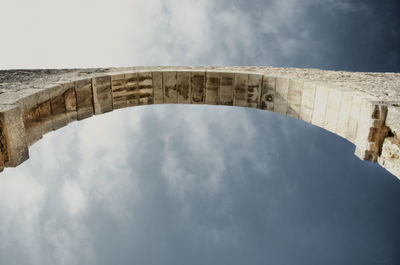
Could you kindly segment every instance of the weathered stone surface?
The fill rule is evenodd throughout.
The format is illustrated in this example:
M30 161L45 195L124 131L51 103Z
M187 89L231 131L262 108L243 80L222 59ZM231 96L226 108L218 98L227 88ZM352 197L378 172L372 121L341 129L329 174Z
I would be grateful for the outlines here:
M353 142L355 139L357 135L358 124L359 116L361 108L361 102L362 100L360 96L353 94L352 104L351 106L349 119L347 129L346 135L346 139L348 139Z
M288 95L289 83L290 79L284 78L278 77L280 78L276 78L276 84L275 91L276 89L274 104L274 112L275 112L286 115L287 111L288 103L288 99L287 101Z
M124 76L125 80L125 84L123 97L125 100L126 107L135 106L139 105L139 99L137 94L138 88L138 77L137 73L126 73Z
M238 106L245 107L247 106L247 94L248 78L248 74L235 74L234 87L234 106Z
M167 104L174 104L178 103L177 82L177 73L175 72L164 72L163 75L163 85L164 103Z
M183 72L179 71L178 73L177 71L177 85L178 99L178 103L181 104L190 104L191 102L191 73L189 72Z
M339 90L333 89L329 89L325 116L324 124L324 128L331 132L335 133L338 121L340 110L342 94L343 93Z
M305 121L306 122L311 122L312 120L312 116L314 107L315 95L316 88L315 85L307 82L303 83L302 96L299 118Z
M233 94L234 88L233 90L234 82L234 74L232 73L221 73L220 89L219 96L219 104L222 105L228 105L232 106L233 104Z
M27 148L48 132L65 126L70 122L124 107L148 104L160 104L167 103L224 105L249 107L268 110L298 118L342 136L356 145L355 154L365 160L376 161L400 178L398 153L400 137L400 74L392 73L355 73L309 69L259 67L211 67L139 67L96 69L38 70L20 70L0 71L0 168L19 164L28 157Z
M276 89L276 78L274 77L268 76L264 76L263 79L263 83L261 99L261 104L260 108L266 110L273 111L274 109L274 105Z
M352 97L351 93L345 92L343 92L341 98L340 106L337 124L336 129L336 133L342 137L346 137L346 133L347 133L351 110L353 97Z
M205 104L216 105L219 103L219 95L218 95L220 80L220 75L219 73L211 72L207 72L206 75L207 80L206 81L206 87Z
M28 151L28 147L26 143L26 133L23 122L22 115L20 108L16 105L0 105L0 127L1 125L0 141L1 145L0 146L3 161L0 163L7 167L14 167L18 165L24 161L29 158Z
M41 126L34 126L36 127L26 128L26 142L28 146L30 146L32 145L41 139L42 139L43 135L42 131Z
M191 77L191 103L194 104L204 104L205 98L205 72L192 72Z
M290 80L289 82L288 95L288 106L287 115L295 118L299 118L301 101L302 100L302 96L303 82L296 81L294 80Z
M56 130L65 126L70 122L71 122L71 118L69 113L60 113L60 114L53 117L52 122L52 130Z
M139 105L144 105L153 104L153 79L151 71L146 73L138 73L137 79L138 85L138 90L136 94L139 100Z
M68 84L64 84L65 91L64 94L65 104L66 110L67 112L72 111L76 111L76 96L75 87L74 83L66 83Z
M93 115L93 105L92 86L91 81L90 79L86 79L84 80L80 80L75 82L75 87L77 111L77 119L80 120L87 118Z
M153 72L152 74L153 80L152 78L153 86L154 104L162 104L164 101L163 93L162 76L162 72Z
M137 73L127 73L123 74L112 75L111 78L112 92L112 96L113 108L116 109L133 106L139 105L139 99L137 95Z
M385 122L386 122L386 126L390 127L393 134L395 134L400 140L400 102L396 103L393 103L397 106L391 105L388 106L387 116Z
M65 103L65 99L63 94L59 95L58 95L50 99L51 110L51 114L54 115L60 114L66 112Z
M247 106L250 107L255 108L259 108L261 95L263 76L261 75L255 75L251 74L248 76L247 95Z
M118 74L114 75L111 75L112 91L112 96L113 108L116 109L127 107L127 98L126 100L127 92L125 87L126 83L125 76L124 74Z
M312 117L312 124L317 125L315 126L323 127L325 119L326 108L327 104L329 91L326 87L321 85L317 85L316 87L315 98Z
M376 162L378 158L381 154L383 142L385 138L389 136L389 128L385 124L385 120L387 113L387 107L373 103L364 99L365 100L361 100L361 105L359 117L358 124L357 136L355 141L356 147L355 154L361 159Z
M39 114L40 125L42 129L42 135L43 135L53 130L52 120L51 103L50 99L42 103L38 106Z
M103 76L101 77L96 77L92 79L92 85L94 112L96 114L100 114L114 110L113 109L112 95L111 86L111 77L109 76Z
M392 137L387 137L389 138L385 138L383 145L382 152L381 156L378 159L378 163L394 175L398 177L400 176L400 141L398 138Z

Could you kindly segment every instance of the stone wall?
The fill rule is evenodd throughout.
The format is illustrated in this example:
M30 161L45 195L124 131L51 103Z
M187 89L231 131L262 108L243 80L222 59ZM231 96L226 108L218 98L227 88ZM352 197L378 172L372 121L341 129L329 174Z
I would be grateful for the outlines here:
M116 109L147 104L198 104L221 105L256 108L276 112L309 122L345 138L356 145L355 154L362 159L377 162L396 176L400 178L400 74L392 73L362 73L289 68L253 67L134 67L128 68L45 70L16 70L0 71L0 168L17 166L28 158L28 147L40 139L48 132L62 127L75 120L80 120Z

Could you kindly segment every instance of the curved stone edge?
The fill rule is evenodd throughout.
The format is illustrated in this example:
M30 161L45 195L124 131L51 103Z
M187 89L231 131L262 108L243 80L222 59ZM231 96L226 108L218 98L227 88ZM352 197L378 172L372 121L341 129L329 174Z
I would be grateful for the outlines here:
M180 68L142 69L90 73L83 76L68 76L56 81L43 82L40 86L24 87L19 90L7 91L0 94L0 107L1 151L0 168L17 166L28 158L28 147L48 132L62 127L73 121L87 118L91 116L126 107L150 104L197 104L226 105L257 108L276 112L306 121L343 137L356 145L355 154L362 159L377 162L396 176L400 177L399 150L399 126L400 116L397 101L385 101L360 89L354 89L354 84L350 83L349 87L337 86L325 81L309 81L294 74L290 75L286 72L280 75L266 67L264 72L252 71L247 68L206 69L178 67Z
M381 155L378 159L378 163L394 175L400 178L400 102L397 104L392 103L392 105L388 106L386 119L385 124L390 130L388 137L384 138L382 145L382 150Z

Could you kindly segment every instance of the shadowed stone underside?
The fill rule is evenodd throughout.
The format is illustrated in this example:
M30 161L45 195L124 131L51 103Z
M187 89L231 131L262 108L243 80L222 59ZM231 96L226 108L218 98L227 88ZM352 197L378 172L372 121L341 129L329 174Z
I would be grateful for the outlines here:
M363 73L290 68L252 67L132 67L126 68L40 70L12 70L0 71L0 169L17 166L28 158L28 147L40 139L46 133L60 128L75 120L80 120L116 109L149 104L200 104L248 107L271 111L297 118L323 128L348 140L356 146L355 154L361 159L377 162L400 179L400 73Z

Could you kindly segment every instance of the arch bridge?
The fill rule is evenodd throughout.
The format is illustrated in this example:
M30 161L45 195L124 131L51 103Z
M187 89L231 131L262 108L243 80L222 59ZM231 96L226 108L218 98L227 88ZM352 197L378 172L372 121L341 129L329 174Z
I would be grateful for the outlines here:
M376 162L400 179L400 73L364 73L291 68L253 67L131 67L126 68L72 69L50 70L0 70L0 169L17 166L29 158L28 148L46 133L60 128L75 120L80 120L117 109L134 106L153 104L197 104L222 105L255 108L279 113L297 118L325 129L346 139L355 145L355 153L360 159Z

